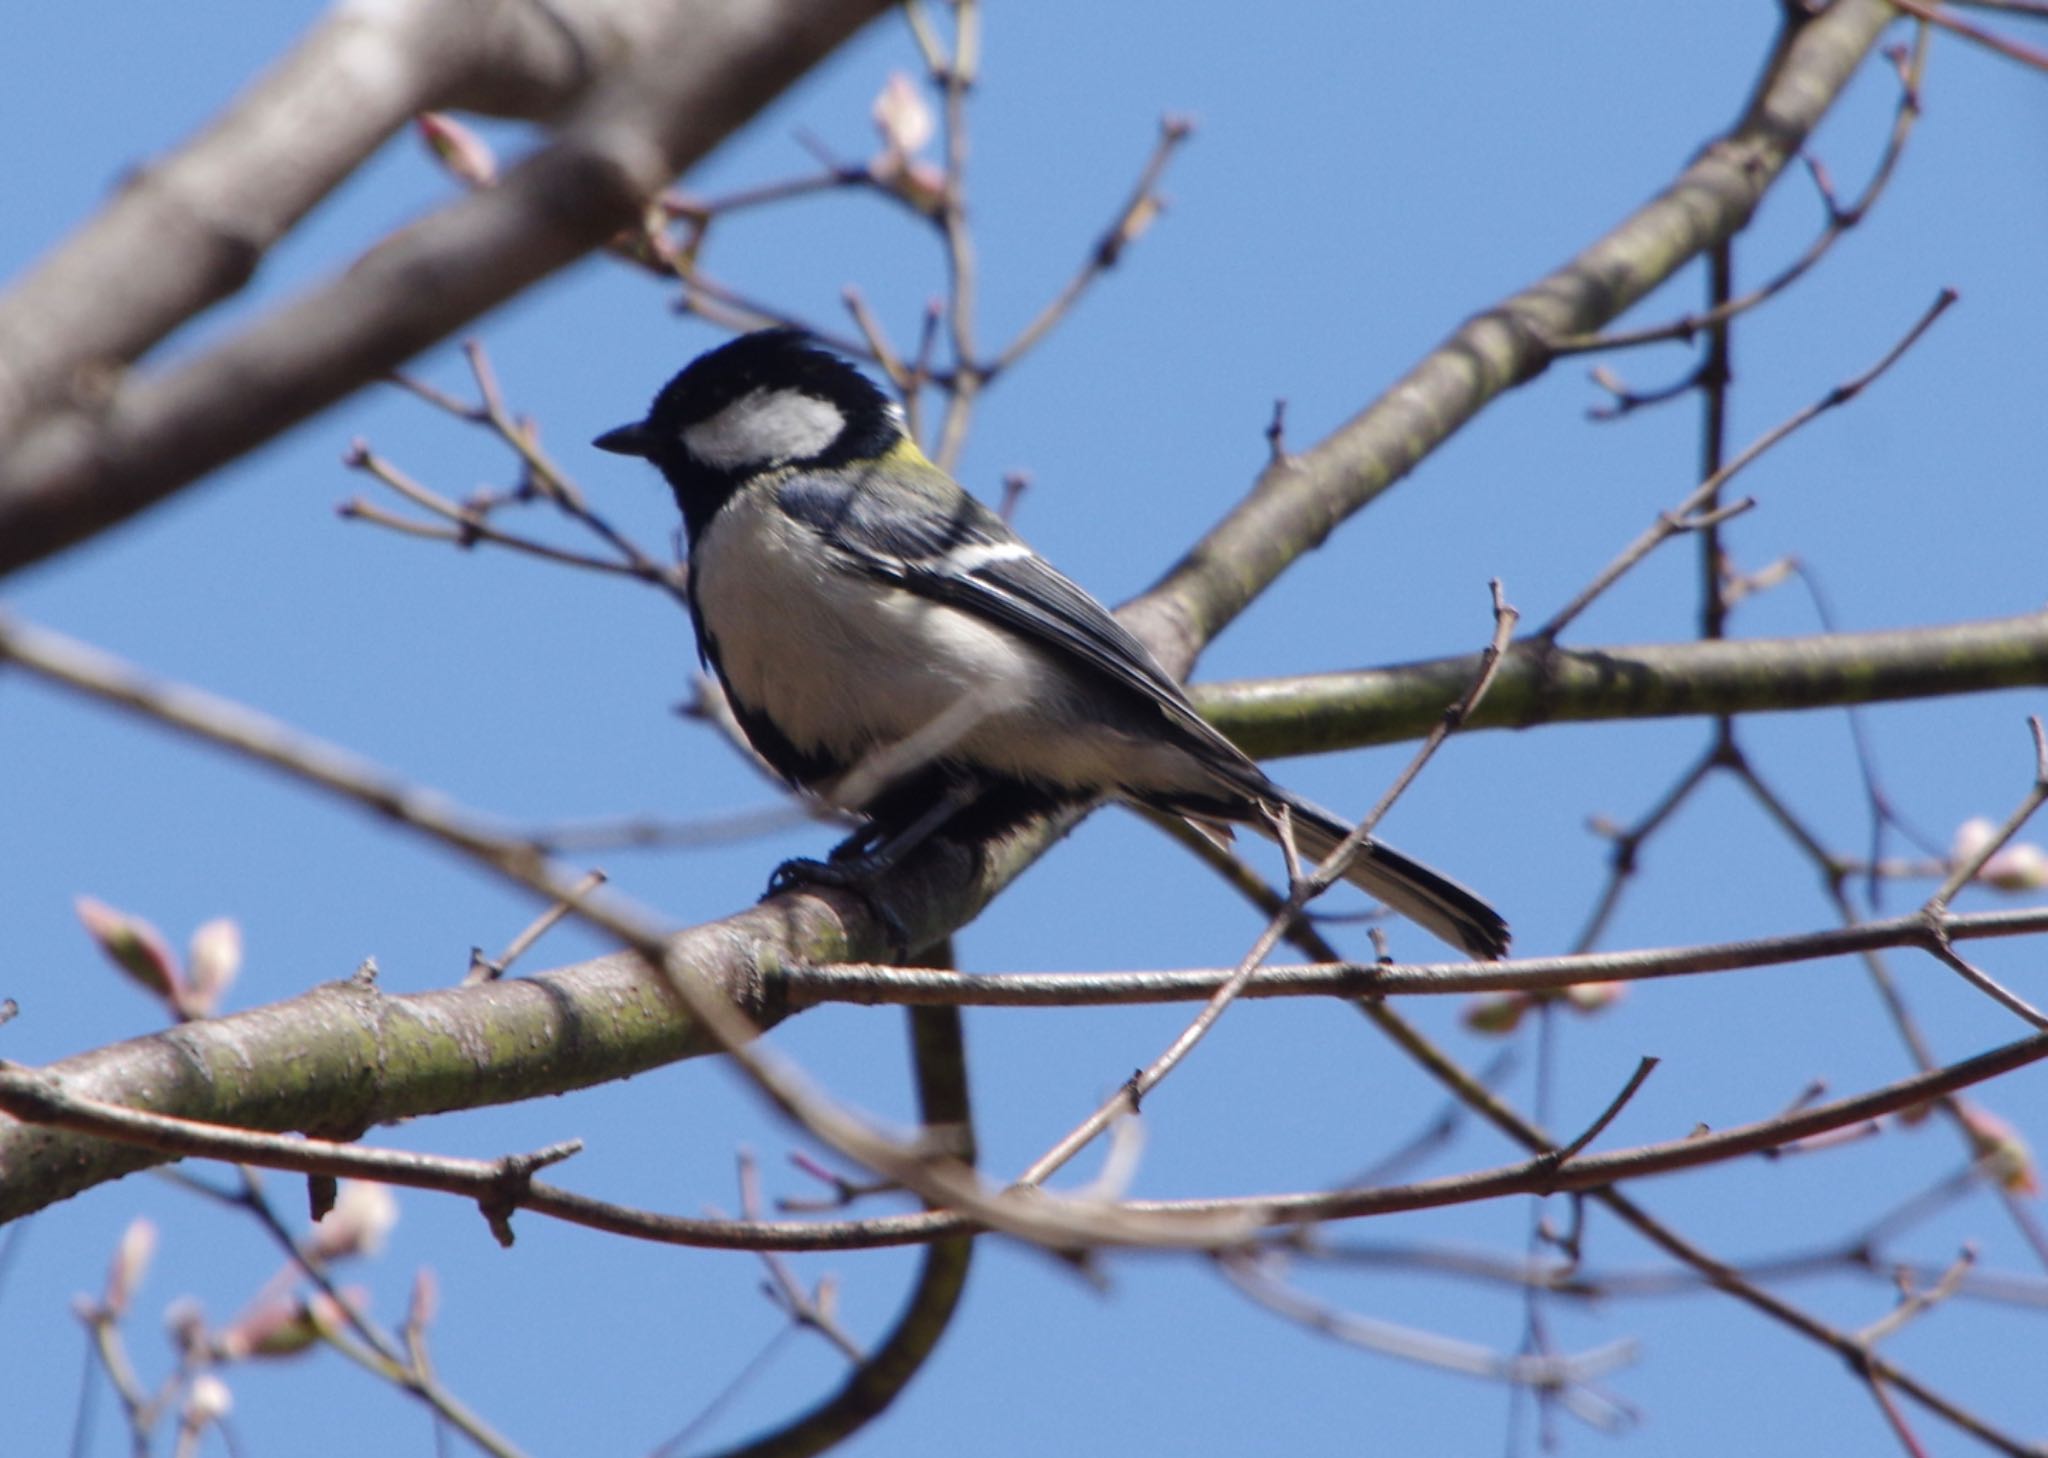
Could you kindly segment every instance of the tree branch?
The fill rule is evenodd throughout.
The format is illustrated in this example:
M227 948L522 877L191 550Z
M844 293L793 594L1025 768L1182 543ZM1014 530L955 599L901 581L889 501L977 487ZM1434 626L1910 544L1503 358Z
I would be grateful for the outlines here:
M45 265L11 315L0 310L0 360L25 350L39 374L0 386L0 410L50 398L59 406L22 430L0 457L0 574L49 556L160 501L387 372L633 223L653 196L883 7L880 0L749 0L745 3L649 4L639 29L600 28L598 54L611 63L555 139L490 187L479 188L383 241L344 271L185 362L121 381L106 399L67 402L77 352L56 346L28 349L60 315L47 298L53 279L78 288L77 270L104 267L140 226L123 213ZM195 262L152 304L136 330L86 329L98 364L117 367L188 312L232 289L235 271ZM325 73L340 57L322 31L300 71L288 68L273 84ZM193 145L201 158L234 141L237 112ZM393 125L391 111L429 88L424 81L387 99L371 127ZM260 227L242 249L244 277L266 237ZM261 87L243 107L275 104Z
M1459 1205L1513 1195L1587 1191L1612 1199L1623 1181L1693 1169L1779 1148L1907 1109L2048 1059L2048 1034L2037 1034L1849 1098L1809 1106L1709 1134L1695 1134L1561 1163L1551 1147L1512 1163L1397 1185L1158 1200L1064 1200L1044 1194L1048 1218L1019 1233L1026 1240L1064 1235L1061 1245L1120 1244L1156 1249L1218 1250L1236 1247L1261 1230ZM42 1072L0 1065L0 1095L8 1108L152 1149L240 1160L288 1169L377 1179L403 1186L443 1190L489 1202L494 1219L523 1207L613 1231L693 1245L788 1249L845 1248L932 1239L986 1226L978 1215L950 1210L876 1220L835 1222L679 1221L604 1206L526 1178L532 1168L574 1151L567 1146L499 1161L456 1159L318 1140L277 1140L203 1122L143 1113L85 1095ZM577 1210L584 1205L604 1208L607 1219L583 1219Z
M975 1232L965 1225L930 1241L913 1291L888 1335L831 1396L781 1428L722 1453L720 1458L804 1458L835 1446L886 1410L928 1359L956 1313L972 1256ZM921 1114L928 1137L939 1136L962 1158L973 1160L973 1139L962 1022L957 1009L913 1009L910 1021Z
M11 438L32 414L77 400L81 372L109 373L127 365L194 315L243 287L273 244L416 114L442 105L538 120L579 97L594 76L590 60L651 23L653 7L601 7L579 0L543 10L502 0L399 6L340 4L294 50L205 129L165 159L134 169L105 207L0 300L0 442Z
M1435 964L1329 962L1261 967L1246 980L1241 996L1252 999L1322 996L1348 999L1499 992L1544 993L1589 983L1635 981L1782 966L1898 946L1936 952L1946 941L2048 934L2048 906L1929 920L1925 911L1833 930L1688 947ZM791 967L783 974L790 1011L825 1002L1039 1008L1142 1005L1203 1000L1233 978L1233 968L1067 972L978 972L971 974L871 964Z
M1524 641L1507 650L1494 685L1465 728L1522 728L1543 724L1816 709L2048 684L2048 611L1936 627L1767 639L1721 640L1571 649ZM1478 667L1477 654L1360 670L1198 685L1191 691L1205 716L1256 758L1318 753L1405 740L1425 731Z
M1321 544L1339 524L1391 486L1501 393L1540 374L1553 357L1550 341L1592 332L1615 318L1695 257L1744 228L1763 196L1798 152L1895 14L1882 0L1843 0L1810 17L1801 8L1736 127L1708 145L1666 190L1560 269L1471 319L1363 412L1306 453L1275 458L1250 495L1123 616L1169 668L1184 675L1204 645L1301 554Z

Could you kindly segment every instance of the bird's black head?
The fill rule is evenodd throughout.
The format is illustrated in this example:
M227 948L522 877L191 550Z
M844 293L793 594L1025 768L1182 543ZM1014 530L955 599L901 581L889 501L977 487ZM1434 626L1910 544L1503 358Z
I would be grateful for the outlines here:
M661 390L644 420L609 431L592 442L603 450L644 457L659 467L670 483L693 535L746 480L765 470L788 466L830 467L886 454L902 435L901 415L889 398L848 362L818 346L800 330L779 328L744 335L696 358Z

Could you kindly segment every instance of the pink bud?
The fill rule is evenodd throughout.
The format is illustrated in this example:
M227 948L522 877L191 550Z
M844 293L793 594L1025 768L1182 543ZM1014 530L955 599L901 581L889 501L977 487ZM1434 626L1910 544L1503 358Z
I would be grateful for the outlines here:
M80 896L75 899L75 910L86 930L107 957L135 983L174 1007L182 984L176 957L159 931L145 919L129 915L91 897Z
M900 70L891 74L872 106L871 115L888 155L901 161L922 150L931 140L935 130L934 117L920 87Z
M319 1258L330 1261L356 1255L376 1255L399 1215L397 1203L388 1187L375 1183L351 1180L342 1183L334 1206L314 1229L310 1250Z
M496 180L497 168L493 152L474 131L443 113L427 112L416 117L416 125L423 139L444 167L459 180L473 187L487 186Z
M2048 888L2048 853L2032 842L2016 842L2009 844L1990 857L1979 874L1979 879L2001 891L2020 892Z
M943 170L930 161L922 159L908 159L894 165L878 165L877 175L907 204L922 214L933 215L939 211L945 197L945 176Z
M367 1314L370 1305L369 1292L359 1285L340 1288L340 1302L322 1292L314 1292L305 1305L309 1319L322 1333L337 1331L349 1323L351 1313L360 1316Z
M304 1300L280 1293L259 1301L219 1334L213 1349L222 1360L232 1361L293 1356L303 1352L318 1340L319 1331Z
M406 1325L416 1331L423 1331L431 1324L438 1310L438 1283L430 1268L422 1267L417 1271L412 1289Z
M1627 984L1618 982L1593 982L1569 985L1564 991L1565 999L1572 1008L1583 1013L1595 1013L1617 1004L1627 993Z
M1959 866L1974 858L1996 835L1996 826L1987 818L1978 817L1965 821L1957 830L1953 838L1950 855L1951 864Z
M184 1001L184 1009L191 1017L210 1016L238 974L242 959L242 939L238 923L230 918L218 918L207 922L194 932L189 942L187 970L189 984Z
M1530 1005L1529 1000L1520 993L1502 993L1475 999L1467 1005L1462 1019L1468 1029L1481 1035L1502 1036L1515 1031Z
M1978 1105L1962 1102L1961 1113L1976 1155L1987 1166L1987 1170L2009 1193L2037 1195L2040 1189L2038 1171L2029 1146L2016 1127L2007 1120Z
M102 1305L108 1315L117 1319L125 1314L146 1273L157 1244L157 1229L147 1218L138 1217L129 1224L120 1241L110 1266Z
M212 1372L202 1372L192 1379L187 1393L183 1414L183 1423L188 1430L196 1431L210 1423L217 1423L228 1415L233 1405L230 1391L225 1382Z
M1979 881L2001 891L2020 892L2048 888L2048 852L2031 842L2012 842L1991 855L1977 875ZM1950 857L1952 865L1960 866L1973 859L1997 836L1997 827L1988 819L1976 816L1959 827L1952 842Z

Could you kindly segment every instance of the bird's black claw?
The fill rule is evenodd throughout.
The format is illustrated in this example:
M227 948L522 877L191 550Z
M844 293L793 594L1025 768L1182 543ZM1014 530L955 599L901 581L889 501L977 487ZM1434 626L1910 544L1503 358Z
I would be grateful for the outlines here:
M836 857L827 863L807 858L798 858L783 862L772 874L764 898L807 887L820 886L848 891L859 896L887 935L895 962L906 960L912 949L908 930L890 908L873 893L871 880L876 868L855 857L840 859Z
M844 885L834 866L808 858L796 858L781 863L771 875L764 896L772 896L810 885Z

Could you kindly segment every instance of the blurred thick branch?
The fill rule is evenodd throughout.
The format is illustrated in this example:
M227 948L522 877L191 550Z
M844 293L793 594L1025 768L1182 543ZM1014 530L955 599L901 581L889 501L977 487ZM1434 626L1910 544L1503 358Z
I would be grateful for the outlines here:
M885 6L880 0L559 0L543 8L499 0L438 0L424 5L343 4L284 62L181 150L137 173L103 212L0 299L0 574L45 558L149 507L359 388L635 223L653 196ZM377 244L352 266L183 362L151 372L130 371L144 351L249 279L268 247L418 111L446 107L560 122L551 140L493 186L475 190Z

